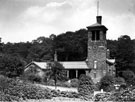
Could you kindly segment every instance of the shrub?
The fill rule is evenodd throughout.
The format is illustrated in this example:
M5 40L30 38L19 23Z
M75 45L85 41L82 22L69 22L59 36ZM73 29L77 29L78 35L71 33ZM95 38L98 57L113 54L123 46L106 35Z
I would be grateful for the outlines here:
M5 89L6 88L7 88L9 83L7 83L7 78L2 75L0 75L0 91Z
M125 79L121 77L116 77L115 80L115 84L119 84L120 85L125 84Z
M18 101L30 99L49 99L53 97L64 97L75 98L79 98L79 97L78 93L72 92L62 92L54 90L39 87L34 85L34 84L22 82L21 80L21 82L17 80L13 79L10 79L3 76L0 76L0 82L1 80L0 87L0 101L4 101L5 102L10 101L10 102L14 101ZM3 86L4 84L5 86L5 87Z
M78 91L80 95L85 96L92 96L90 95L94 92L95 86L91 78L92 77L87 76L82 74L79 79Z
M63 85L61 86L66 87L71 87L71 83L70 83L67 81L61 84Z
M39 87L35 86L31 84L26 83L18 81L14 80L16 79L11 79L4 77L3 76L0 80L6 79L4 80L6 81L1 81L0 88L0 101L11 101L15 100L19 101L21 99L40 99L47 98L51 98L51 95L50 90L46 89L43 89ZM4 85L6 86L3 86Z
M130 85L135 86L135 78L132 78L131 82L132 84Z
M95 85L95 91L100 91L100 89L101 83L99 82L98 81Z
M109 96L112 94L108 93L98 93L100 94L96 94L94 98L95 100L95 102L108 102Z
M71 87L78 87L79 81L78 79L71 79Z
M30 75L25 76L26 78L26 80L28 80L32 82L40 82L38 83L42 82L42 78L39 76L32 73L28 74Z
M100 89L104 89L103 90L108 92L109 91L115 90L114 89L114 83L115 81L113 76L112 76L107 75L103 77L100 81Z
M122 76L125 80L127 84L128 85L132 85L132 82L135 77L135 76L134 72L130 70L127 70L122 72Z

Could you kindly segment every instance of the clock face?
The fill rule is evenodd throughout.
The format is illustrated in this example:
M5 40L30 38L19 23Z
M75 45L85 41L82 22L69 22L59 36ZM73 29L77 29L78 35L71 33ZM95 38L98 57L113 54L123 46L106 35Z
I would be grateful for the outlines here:
M97 45L93 45L93 52L96 53L98 48L98 46Z
M97 49L97 45L93 45L93 49L96 50Z

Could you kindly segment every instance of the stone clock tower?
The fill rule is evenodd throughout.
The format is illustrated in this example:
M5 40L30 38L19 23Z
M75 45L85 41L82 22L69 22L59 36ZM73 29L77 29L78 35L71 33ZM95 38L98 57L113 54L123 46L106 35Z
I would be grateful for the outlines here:
M103 25L102 24L102 16L97 16L96 19L97 19L97 23L96 23L92 25L87 27L88 29L88 66L91 70L89 74L93 80L95 82L101 81L100 80L107 72L106 57L108 56L106 55L107 49L106 36L106 32L108 29Z

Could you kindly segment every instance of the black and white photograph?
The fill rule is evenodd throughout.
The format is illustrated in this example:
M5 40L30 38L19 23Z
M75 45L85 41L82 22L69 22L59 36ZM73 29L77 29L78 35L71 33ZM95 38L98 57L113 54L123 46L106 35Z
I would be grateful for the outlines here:
M135 0L0 0L0 102L135 102Z

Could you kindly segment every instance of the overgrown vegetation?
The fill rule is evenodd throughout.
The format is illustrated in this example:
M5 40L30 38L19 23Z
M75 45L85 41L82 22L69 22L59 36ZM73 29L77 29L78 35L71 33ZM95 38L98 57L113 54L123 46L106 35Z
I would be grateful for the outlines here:
M59 61L77 61L86 60L87 56L87 30L83 29L82 29L75 32L68 32L58 35L54 41L53 43L50 38L40 37L36 39L31 42L21 43L23 42L17 43L9 43L5 44L0 42L0 54L1 52L0 59L0 74L4 75L5 76L0 76L0 100L3 101L8 101L24 99L31 99L48 98L60 96L67 97L78 97L79 95L75 93L61 92L48 89L42 89L31 84L26 83L19 80L9 79L12 78L19 77L21 76L24 69L24 65L25 65L33 60L36 61L52 61L54 52L53 50L54 46L57 52ZM97 86L100 89L104 89L104 91L112 92L110 91L114 90L114 84L126 85L132 87L135 85L135 74L134 76L135 70L135 50L134 52L135 46L135 40L132 40L129 36L125 35L120 37L119 36L118 40L107 40L107 45L110 50L110 58L116 58L116 64L117 78L115 78L111 76L106 76L101 79L101 82L98 83ZM64 71L60 71L64 68L58 63L56 62L52 63L50 63L50 71L48 71L44 77L44 78L39 77L32 73L27 76L29 81L34 82L43 82L41 81L47 82L47 85L59 85L69 87L78 87L78 92L79 90L80 95L84 96L84 95L88 96L92 95L93 92L95 88L95 86L90 77L83 75L80 77L79 81L76 79L71 80L71 83L65 82L60 83L60 81L66 80ZM105 98L103 97L108 97L106 100L125 101L126 100L134 101L135 89L129 90L131 89L125 89L127 90L111 93L101 94L96 96L97 101L100 96L103 100ZM52 44L56 42L55 46ZM50 79L49 81L47 80Z
M91 98L94 92L95 88L95 86L91 78L92 77L87 76L82 74L79 79L78 91L80 95L86 97L87 98Z
M50 69L50 76L49 74L50 79L53 79L54 80L55 88L57 84L57 82L58 80L62 81L66 79L66 73L65 73L63 65L57 62L50 62L48 65Z
M32 60L37 61L52 61L54 56L53 57L54 52L53 49L54 47L57 52L59 62L60 61L82 61L86 60L87 56L87 39L88 41L87 35L88 31L84 29L80 29L80 30L73 32L68 32L60 34L52 41L51 38L42 37L38 37L38 38L30 42L22 43L23 42L17 43L11 43L3 44L5 43L0 43L0 51L1 55L8 55L16 57L20 60L20 59L24 62L25 65L31 62ZM115 58L116 60L117 75L120 76L121 71L127 70L128 69L134 72L135 72L134 68L135 66L134 61L135 63L135 51L134 53L135 45L135 40L133 40L129 37L131 36L124 35L120 37L119 36L118 40L107 40L107 48L111 49L110 50L110 58ZM0 71L4 68L5 70L5 67L2 67L1 69L0 67ZM18 69L21 67L15 67ZM7 69L11 69L9 68L7 67Z
M0 67L0 74L10 77L16 77L22 75L22 74L24 70L24 66L25 62L23 60L16 56L17 57L5 54L2 54L0 58L0 64L1 62Z
M135 101L135 89L133 88L127 88L127 89L120 91L118 91L110 93L111 92L105 93L101 93L96 95L94 99L95 101L96 102L110 102L108 101L115 102L131 102Z
M114 86L115 80L113 76L112 76L107 75L103 77L100 82L100 89L104 89L102 90L109 92L107 91L111 91L114 90Z
M77 93L73 92L62 92L54 90L42 88L34 85L35 84L26 83L20 80L11 79L3 76L0 76L0 101L17 101L29 99L51 99L53 97L64 97L75 98L79 98L79 95Z

